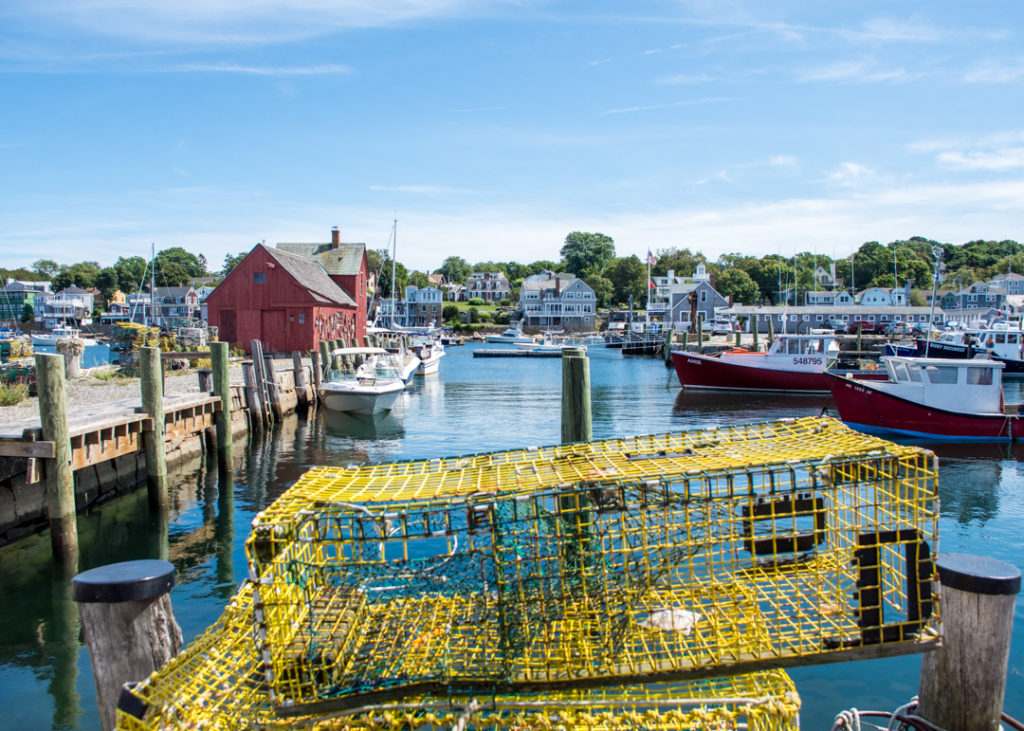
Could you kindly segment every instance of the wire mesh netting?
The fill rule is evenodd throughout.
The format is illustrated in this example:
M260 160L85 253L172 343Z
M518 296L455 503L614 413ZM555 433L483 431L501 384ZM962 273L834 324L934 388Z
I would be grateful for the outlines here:
M126 727L157 727L156 719L188 718L218 702L232 706L220 715L269 723L326 723L330 718L366 721L413 706L430 713L443 706L458 719L474 698L473 725L502 725L517 714L580 719L578 726L618 728L593 720L603 714L734 713L728 702L693 707L681 698L743 698L755 728L787 728L788 677L771 669L870 650L873 655L914 651L933 641L932 553L936 536L936 463L932 453L859 434L830 419L803 419L767 424L382 465L314 468L256 519L248 543L251 579L219 624L184 656L134 691L146 711ZM628 726L663 727L655 720Z

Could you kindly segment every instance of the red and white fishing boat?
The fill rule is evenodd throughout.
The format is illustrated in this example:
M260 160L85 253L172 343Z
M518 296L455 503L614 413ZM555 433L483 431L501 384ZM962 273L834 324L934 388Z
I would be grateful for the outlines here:
M680 382L684 389L788 392L798 393L827 394L830 387L823 374L827 367L833 364L840 351L832 331L802 334L779 334L766 353L735 348L711 355L703 355L682 351L672 351L671 356Z
M888 381L870 381L834 374L825 374L841 420L849 426L864 432L926 439L1004 441L1024 438L1024 426L1020 422L1017 405L1006 408L1003 401L1002 384L1003 363L985 358L957 359L902 357L883 357Z

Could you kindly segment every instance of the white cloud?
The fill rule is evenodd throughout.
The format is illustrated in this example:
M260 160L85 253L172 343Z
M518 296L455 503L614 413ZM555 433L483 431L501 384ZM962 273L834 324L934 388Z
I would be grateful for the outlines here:
M939 165L953 169L964 170L1003 171L1024 167L1024 129L996 133L974 138L958 138L923 140L911 144L907 148L912 152L934 155L936 161Z
M345 75L354 73L351 67L344 65L330 64L307 66L277 67L263 67L232 64L189 64L155 69L158 72L205 73L210 72L232 74L243 74L269 76L341 75Z
M989 151L972 151L968 152L956 151L941 152L937 157L939 163L955 169L999 171L1024 167L1024 147L1006 148Z
M962 79L969 83L988 83L993 84L1014 83L1024 78L1024 58L997 61L992 60L981 63L966 71Z
M679 85L704 83L714 81L714 77L704 73L698 74L677 74L656 79L654 83L662 85Z
M866 183L875 181L877 176L870 168L861 164L853 162L845 162L840 164L838 168L827 176L828 182L838 186L849 187L861 186Z
M600 112L597 116L605 116L618 114L654 111L704 104L733 101L728 97L714 97L652 105L618 108L614 108Z
M221 44L294 40L319 36L342 29L355 28L387 27L421 18L485 12L501 2L472 3L467 0L392 0L377 2L370 0L181 0L172 3L143 0L56 0L51 2L25 4L18 9L18 15L67 25L99 35L154 41Z
M862 83L898 82L909 81L920 77L921 73L912 73L900 68L890 68L873 61L865 61L844 61L804 70L796 74L796 81L801 82L839 82Z

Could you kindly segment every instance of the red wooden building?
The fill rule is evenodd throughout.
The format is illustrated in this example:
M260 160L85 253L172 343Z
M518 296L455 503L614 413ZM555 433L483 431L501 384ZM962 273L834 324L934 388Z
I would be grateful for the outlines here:
M346 292L326 271L319 260L259 243L206 298L209 324L219 327L219 338L250 352L250 340L255 339L262 341L265 352L311 351L322 340L362 338L366 333L365 296L366 266L365 251L361 257L363 290L355 293Z

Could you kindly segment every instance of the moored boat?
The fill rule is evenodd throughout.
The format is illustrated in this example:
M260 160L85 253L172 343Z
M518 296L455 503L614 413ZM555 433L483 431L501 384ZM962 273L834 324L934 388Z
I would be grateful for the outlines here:
M1007 407L1003 403L1002 381L1003 363L980 357L972 359L904 357L893 356L882 358L889 379L882 381L871 381L835 374L825 374L841 420L849 426L864 432L916 438L950 440L1008 441L1024 437L1017 406Z
M779 334L766 353L734 348L719 353L706 355L676 350L670 354L680 382L684 389L763 391L817 394L828 393L829 387L823 373L837 358L839 350L833 334L812 333L808 334Z
M445 356L445 348L439 338L412 344L410 348L419 360L420 364L415 372L420 375L428 375L438 372L441 358Z
M498 335L487 335L484 340L489 343L532 343L533 339L523 333L521 326L511 326Z
M96 345L95 339L89 338L82 338L79 329L68 326L58 326L48 333L44 332L32 333L31 338L34 345L55 345L58 340L68 338L72 338L81 340L85 346Z
M398 370L388 360L390 354L382 348L339 348L331 352L332 359L337 356L344 362L351 365L351 369L329 370L320 387L320 397L322 405L329 410L368 415L390 412L406 385Z

